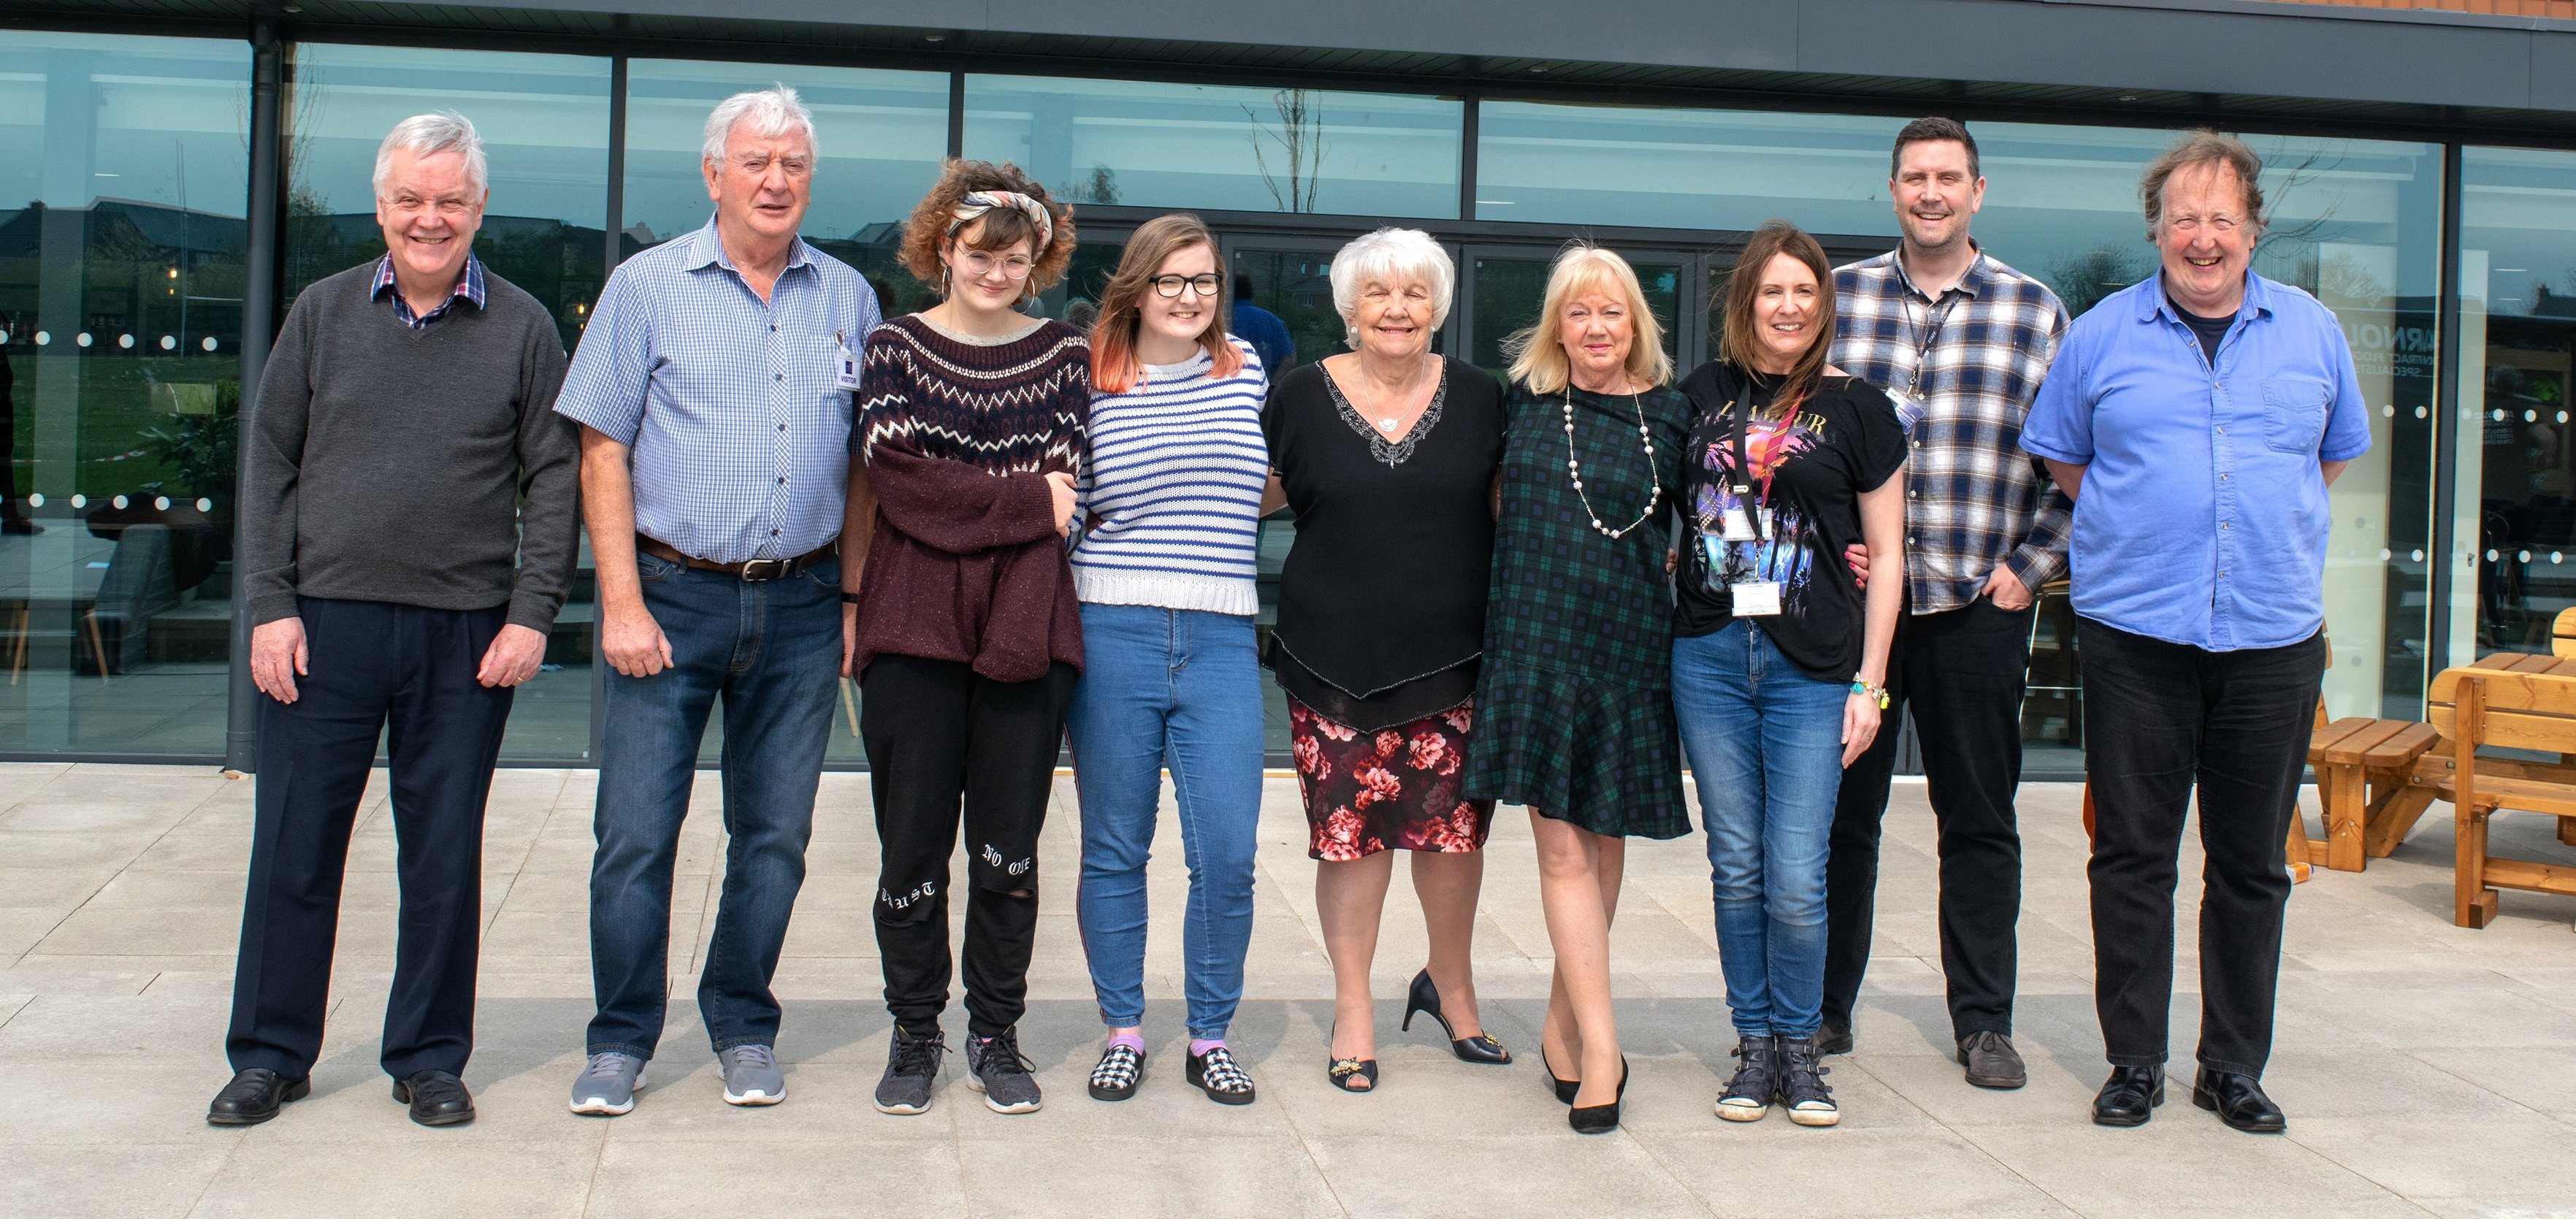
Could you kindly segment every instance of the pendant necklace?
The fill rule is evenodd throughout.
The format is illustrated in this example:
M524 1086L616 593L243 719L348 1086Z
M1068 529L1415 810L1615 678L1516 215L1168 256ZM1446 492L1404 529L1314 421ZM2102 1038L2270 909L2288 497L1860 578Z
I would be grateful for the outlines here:
M1574 442L1574 412L1571 400L1571 382L1569 378L1563 402L1564 426L1569 457L1568 464L1570 480L1589 516L1593 528L1605 536L1615 539L1622 537L1644 523L1653 513L1660 499L1660 474L1656 469L1650 429L1643 414L1641 395L1630 395L1637 410L1641 442L1652 482L1652 490L1640 515L1627 526L1614 530L1606 526L1590 503L1584 488Z

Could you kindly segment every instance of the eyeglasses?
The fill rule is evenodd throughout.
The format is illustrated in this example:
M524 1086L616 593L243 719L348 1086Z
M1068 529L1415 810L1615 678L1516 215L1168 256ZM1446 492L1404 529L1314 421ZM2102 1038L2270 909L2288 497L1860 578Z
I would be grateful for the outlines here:
M998 268L1007 279L1020 280L1027 278L1032 268L1032 260L1025 256L1015 254L997 258L984 251L968 250L960 257L959 263L971 278L984 278Z
M2206 226L2215 234L2224 235L2234 232L2243 222L2239 217L2225 213L2217 213L2206 217L2188 214L2176 214L2165 216L2164 224L2173 231L2182 234L2191 234Z
M1202 297L1215 297L1223 285L1222 277L1212 272L1195 276L1183 276L1175 274L1156 276L1148 280L1159 296L1167 298L1178 298L1185 287Z

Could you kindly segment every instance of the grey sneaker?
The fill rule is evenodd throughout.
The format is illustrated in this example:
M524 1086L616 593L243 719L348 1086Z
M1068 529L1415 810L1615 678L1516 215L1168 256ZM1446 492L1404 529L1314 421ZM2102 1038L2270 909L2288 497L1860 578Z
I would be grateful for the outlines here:
M717 1054L724 1083L724 1101L739 1106L763 1106L777 1104L786 1097L786 1083L770 1047L754 1044L730 1048Z
M880 1112L898 1115L918 1115L930 1109L945 1047L937 1033L927 1038L913 1038L898 1025L892 1034L888 1064L874 1095L874 1105Z
M573 1082L570 1095L570 1111L576 1114L614 1116L626 1114L635 1107L635 1093L646 1087L645 1060L629 1054L611 1051L591 1054L583 1070Z
M1042 1107L1042 1092L1031 1073L1032 1064L1018 1051L1015 1027L989 1039L970 1036L964 1046L969 1072L967 1086L983 1094L987 1107L1000 1114L1022 1114L1036 1111Z

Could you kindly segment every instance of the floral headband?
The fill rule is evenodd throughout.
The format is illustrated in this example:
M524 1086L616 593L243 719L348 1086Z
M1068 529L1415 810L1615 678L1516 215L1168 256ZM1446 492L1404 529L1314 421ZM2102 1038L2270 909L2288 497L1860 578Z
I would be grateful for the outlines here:
M1038 237L1033 252L1043 252L1051 242L1053 225L1050 211L1043 203L1026 194L1012 191L979 191L968 192L952 211L954 218L946 233L951 238L964 226L998 207L1013 208L1025 216L1037 229Z

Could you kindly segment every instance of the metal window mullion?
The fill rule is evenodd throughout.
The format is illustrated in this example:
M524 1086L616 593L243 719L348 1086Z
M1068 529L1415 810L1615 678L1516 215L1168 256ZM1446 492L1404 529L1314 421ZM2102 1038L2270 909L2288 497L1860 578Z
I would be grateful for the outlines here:
M2451 561L2458 540L2454 535L2454 506L2461 491L2455 471L2463 428L2461 387L2457 384L2460 365L2460 265L2462 254L2462 144L2450 141L2443 146L2440 219L2440 256L2438 276L2437 353L2434 420L2433 519L2428 555L2426 670L2420 689L2429 693L2434 675L2455 661L2450 655L2452 586L2461 569Z
M264 15L253 19L251 39L254 51L250 116L239 406L236 417L237 439L251 429L257 408L258 386L275 335L279 290L279 231L283 183L281 105L283 49L275 19ZM245 774L255 769L259 693L249 677L248 664L253 623L239 574L244 547L242 497L235 494L235 573L224 767ZM237 443L237 488L248 488L251 443Z

